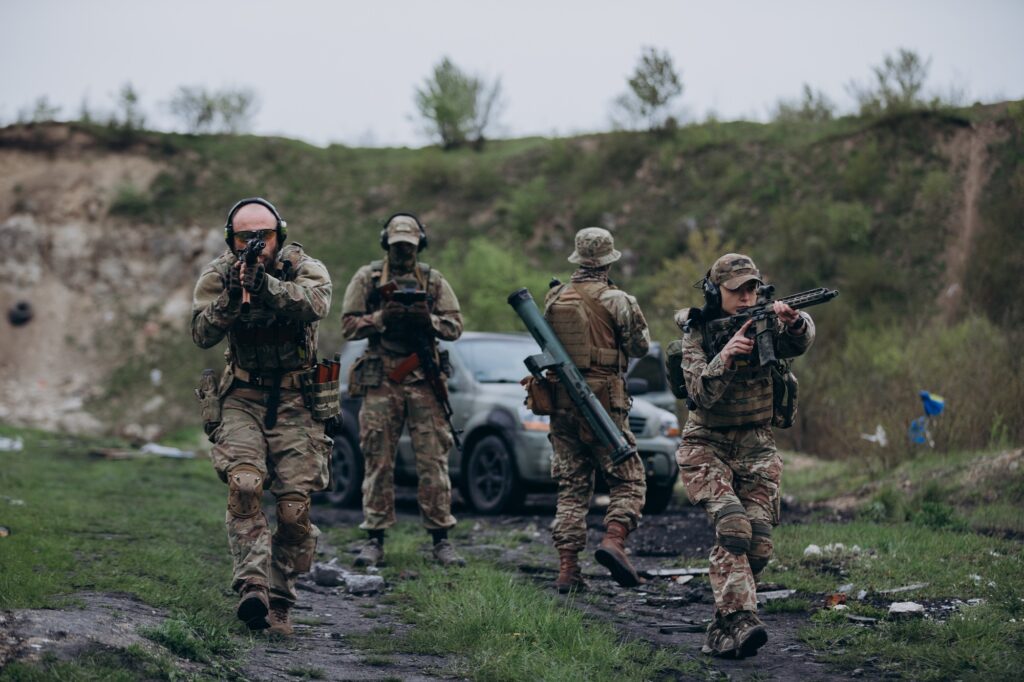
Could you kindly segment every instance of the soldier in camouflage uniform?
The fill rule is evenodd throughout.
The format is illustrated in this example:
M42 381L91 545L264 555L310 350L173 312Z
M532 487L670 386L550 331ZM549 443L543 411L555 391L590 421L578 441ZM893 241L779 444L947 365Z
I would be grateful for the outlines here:
M602 404L633 446L636 441L628 426L629 397L625 388L624 373L629 357L643 357L651 344L647 324L635 298L614 286L609 279L609 266L621 257L608 230L591 227L578 231L569 261L580 266L569 283L553 287L545 298L544 316ZM594 488L595 470L601 471L610 488L610 501L604 520L607 531L595 555L621 586L639 585L639 577L625 554L625 539L637 526L645 500L646 486L645 471L638 453L613 466L610 449L599 442L581 413L574 406L565 389L555 384L554 410L549 437L553 447L552 476L559 486L553 537L560 559L560 570L555 584L560 593L585 588L577 556L586 546L586 518Z
M436 359L440 359L434 339L455 340L462 334L463 325L458 300L442 273L417 260L417 253L426 247L427 237L423 224L412 214L396 214L387 220L380 241L388 256L358 269L347 287L342 310L342 328L345 339L368 339L367 351L351 367L348 392L352 397L364 396L360 412L360 444L364 459L363 500L364 522L359 526L370 535L355 562L356 566L375 566L383 560L385 531L395 524L394 469L398 441L404 426L408 425L416 460L419 505L422 522L433 539L433 557L444 566L465 564L448 539L448 530L457 523L451 512L451 483L448 471L448 457L454 440L440 404L416 359L416 341L428 340ZM393 287L427 293L426 300L406 305L390 298L386 292Z
M717 609L702 651L721 656L750 656L767 641L767 631L757 615L756 582L772 555L772 528L779 523L779 487L782 465L773 437L773 383L770 368L748 364L745 359L754 349L754 340L745 337L749 322L729 339L710 339L701 322L732 314L755 304L757 286L762 283L759 271L747 255L728 253L717 260L701 283L707 300L704 309L683 309L675 320L684 331L682 364L687 392L693 403L677 454L681 477L691 502L704 506L716 531L716 543L710 553L710 577ZM776 353L779 358L794 357L805 352L814 340L815 328L810 316L778 301L773 304L777 316Z
M204 425L215 445L210 456L217 474L229 485L226 525L234 565L232 588L241 595L236 614L252 630L268 628L274 633L286 635L293 631L287 613L296 600L294 586L297 575L310 569L319 532L309 519L310 493L326 488L332 444L322 425L313 421L300 392L300 379L317 360L317 321L327 315L331 299L331 282L324 264L306 255L298 242L283 247L286 225L270 202L255 198L241 201L230 211L225 229L228 249L204 269L194 290L191 329L193 340L201 348L211 348L227 336L227 366L219 386L205 386ZM250 268L236 256L257 235L267 243L256 264ZM260 505L264 488L276 497L276 530L272 535Z

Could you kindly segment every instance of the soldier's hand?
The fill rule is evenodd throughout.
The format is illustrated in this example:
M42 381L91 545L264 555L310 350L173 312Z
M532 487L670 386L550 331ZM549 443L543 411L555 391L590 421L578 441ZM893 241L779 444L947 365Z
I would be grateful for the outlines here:
M382 307L381 311L383 321L385 325L393 325L404 316L406 307L400 303L393 301L386 301Z
M431 315L429 307L426 301L418 301L406 307L406 314L409 324L418 327L425 327L430 325L431 321L430 315Z
M800 317L798 312L787 304L780 301L775 301L773 304L773 308L774 312L780 321L787 327L791 327Z
M230 300L236 302L241 299L243 290L240 270L242 263L237 261L229 270L228 283L227 289Z
M721 352L722 357L727 366L731 369L734 363L734 359L741 356L749 355L754 350L754 340L746 337L745 335L753 320L748 320L729 340Z
M243 262L241 272L242 286L251 293L256 294L260 293L266 284L266 277L265 268L262 263L257 263L251 267L247 264Z

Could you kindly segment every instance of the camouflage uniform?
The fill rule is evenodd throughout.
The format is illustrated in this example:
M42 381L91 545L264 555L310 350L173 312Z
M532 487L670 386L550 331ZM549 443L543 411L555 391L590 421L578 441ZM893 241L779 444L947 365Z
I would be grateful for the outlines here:
M222 416L211 438L215 444L210 458L219 477L230 485L226 524L234 566L232 588L240 592L254 585L269 589L271 598L293 604L297 598L293 587L298 574L309 570L320 531L309 520L310 493L324 489L328 483L331 440L324 435L324 426L313 421L298 389L299 376L316 362L318 321L327 314L331 299L331 281L324 265L306 255L299 243L284 246L266 270L266 283L259 294L253 294L249 313L242 314L240 302L230 299L227 289L230 270L238 259L228 250L205 268L194 290L191 330L194 343L205 349L228 337L227 366L221 382ZM268 428L265 423L271 377L278 373L282 376L276 424ZM277 500L277 529L272 536L261 508L260 493L267 487Z
M410 338L400 330L386 328L378 288L395 277L415 280L433 301L430 316L430 333L437 338L452 341L461 336L463 325L458 301L452 289L440 272L422 264L415 264L411 272L396 272L386 259L360 268L347 286L342 311L342 328L346 340L368 338L367 352L353 365L349 386L350 396L364 395L360 413L360 440L365 469L362 487L364 520L359 528L370 531L381 531L395 525L394 468L398 442L404 426L408 425L416 460L418 479L418 501L423 525L430 531L452 528L457 521L451 514L451 483L448 471L448 459L453 439L440 404L426 380L423 369L418 367L397 383L387 376L416 351Z
M697 406L691 409L677 454L681 478L691 503L703 505L716 529L717 541L710 554L710 578L719 617L741 611L757 612L756 582L772 555L771 529L779 523L779 486L783 463L776 451L772 428L772 380L769 368L746 366L738 358L730 370L719 353L712 355L701 324L695 322L684 335L682 365L689 397ZM798 335L779 325L776 336L776 355L782 359L803 354L813 342L815 331L811 317L802 311L803 329ZM711 274L731 283L736 271L718 273L714 268ZM676 319L682 328L689 311L684 311ZM735 254L729 254L718 261L717 265ZM748 269L756 273L751 260Z
M584 418L573 405L564 390L559 387L554 395L556 412L551 419L550 440L553 446L552 475L559 487L553 537L556 548L577 553L586 547L586 518L594 488L595 470L601 470L610 488L610 502L604 519L606 527L613 522L621 523L629 532L636 528L645 501L646 483L644 467L638 453L614 466L611 461L609 448L600 444ZM583 292L607 311L612 328L603 330L607 345L606 357L592 363L573 358L591 388L609 410L609 414L631 444L635 445L635 438L628 426L629 400L623 375L628 357L643 357L649 349L650 339L647 323L634 297L609 284L607 266L619 257L620 253L612 248L611 235L601 228L586 228L577 235L577 249L569 260L582 266L571 277L571 285L561 285L549 290L545 300L545 316L551 323L553 303L580 295L577 291ZM572 357L572 342L556 323L553 327ZM588 258L579 254L599 252L601 243L606 245L604 258ZM589 317L591 330L604 325L604 321Z

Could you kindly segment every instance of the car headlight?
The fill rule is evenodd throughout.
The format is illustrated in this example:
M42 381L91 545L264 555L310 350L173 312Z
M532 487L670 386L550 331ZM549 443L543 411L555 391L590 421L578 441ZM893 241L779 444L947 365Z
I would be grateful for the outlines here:
M662 418L659 428L659 434L665 437L672 438L678 438L681 434L678 420L674 415L666 414Z
M546 415L536 415L524 406L518 407L518 417L524 429L528 431L543 432L550 432L550 417Z

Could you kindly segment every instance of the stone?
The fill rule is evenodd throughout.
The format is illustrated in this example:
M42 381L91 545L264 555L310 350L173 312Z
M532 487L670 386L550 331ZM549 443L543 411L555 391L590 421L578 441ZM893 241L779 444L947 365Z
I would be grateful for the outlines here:
M923 617L925 613L925 607L915 602L895 602L890 605L888 613L891 618L896 619L903 619L908 618Z
M327 563L315 562L311 574L314 582L318 585L328 587L338 586L344 584L346 580L347 572L342 566L338 564L337 559L333 558Z
M344 581L347 593L358 595L375 594L383 590L385 586L385 582L384 578L378 575L364 575L351 573L344 576Z

